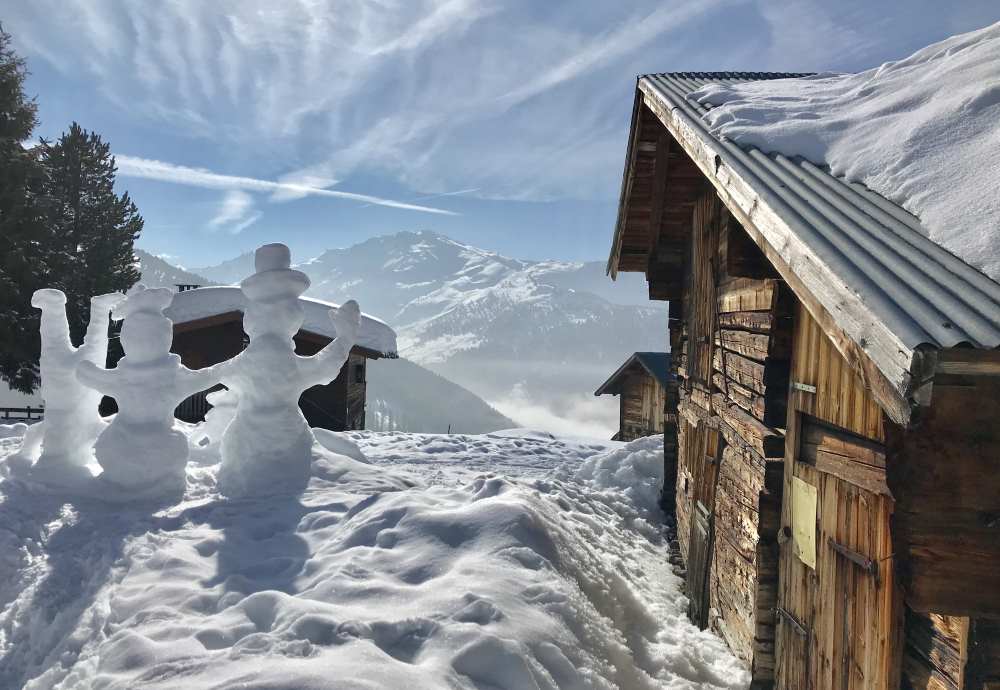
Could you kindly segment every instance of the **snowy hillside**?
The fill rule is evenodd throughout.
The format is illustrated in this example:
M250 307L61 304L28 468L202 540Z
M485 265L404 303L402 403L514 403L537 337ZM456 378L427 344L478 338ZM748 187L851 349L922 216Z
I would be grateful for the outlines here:
M408 431L442 433L450 430L455 433L483 433L516 426L515 422L501 414L472 392L404 358L374 363L367 368L366 429L376 431Z
M161 287L174 288L179 284L210 285L214 283L202 276L171 264L161 258L140 249L135 249L134 252L139 261L139 265L141 276L141 282L148 287Z
M614 283L605 276L603 263L538 262L515 259L463 244L433 232L407 232L378 237L348 248L330 250L298 266L314 281L308 295L331 300L358 299L365 311L388 321L399 333L400 353L476 393L519 424L569 431L581 424L591 425L595 433L612 435L617 423L617 400L595 398L592 391L635 350L663 350L666 340L666 304L649 302L643 276L627 274ZM210 279L224 283L246 273L251 259L248 254L216 267L196 269Z
M228 688L283 690L367 689L544 690L566 689L745 688L748 676L718 638L689 624L680 581L670 570L654 503L662 465L661 439L643 439L629 444L553 438L524 430L483 436L316 432L320 442L357 459L314 446L311 482L303 495L227 501L216 493L216 465L189 465L185 500L169 507L107 505L93 501L68 502L9 479L0 482L0 544L0 688L76 690L201 690ZM0 468L20 439L0 439Z

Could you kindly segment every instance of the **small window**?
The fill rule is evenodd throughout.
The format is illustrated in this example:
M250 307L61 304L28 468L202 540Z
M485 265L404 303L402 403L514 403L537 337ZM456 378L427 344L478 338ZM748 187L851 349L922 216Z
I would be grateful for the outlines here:
M365 366L362 362L362 364L355 364L353 368L353 377L352 379L354 383L363 383L365 380Z

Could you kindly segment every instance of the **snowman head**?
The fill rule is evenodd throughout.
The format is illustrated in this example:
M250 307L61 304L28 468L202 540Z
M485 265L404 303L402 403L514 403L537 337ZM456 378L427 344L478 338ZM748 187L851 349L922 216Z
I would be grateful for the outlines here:
M243 319L243 327L246 334L253 338L266 334L281 335L291 338L298 332L304 321L304 310L297 296L292 298L276 299L264 301L249 301Z
M148 289L141 285L115 310L114 319L125 318L120 337L123 348L130 362L140 362L149 361L164 357L170 351L173 335L173 322L162 313L172 300L173 294L169 289L163 288Z
M244 330L251 338L265 334L293 336L300 329L304 319L304 311L298 298L310 285L309 279L304 273L290 268L290 251L285 244L276 243L262 246L255 251L255 273L241 282L241 288L248 300L247 308L244 317Z

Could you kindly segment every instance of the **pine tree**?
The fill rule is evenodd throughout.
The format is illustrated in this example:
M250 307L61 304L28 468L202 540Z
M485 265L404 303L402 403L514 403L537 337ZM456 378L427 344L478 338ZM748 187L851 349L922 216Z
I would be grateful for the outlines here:
M23 146L29 139L37 123L35 102L25 94L24 85L27 74L25 63L11 48L11 37L0 26L0 236L4 244L0 256L0 379L21 392L31 392L37 386L39 349L38 312L30 306L30 298L35 289L45 286L50 270L48 263L49 232L46 221L47 210L44 195L44 170L38 162L37 151Z
M119 196L114 191L116 167L109 145L97 134L84 129L74 122L55 144L43 141L39 147L40 160L45 169L45 187L50 216L49 223L53 238L51 265L54 286L66 291L71 336L76 344L82 340L89 315L89 300L92 295L129 289L140 277L133 248L143 226L143 220L127 192Z

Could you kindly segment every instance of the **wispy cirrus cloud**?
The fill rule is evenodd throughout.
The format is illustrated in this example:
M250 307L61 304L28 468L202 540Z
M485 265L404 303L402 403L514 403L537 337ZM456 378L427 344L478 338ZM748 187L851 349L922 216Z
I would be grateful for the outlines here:
M417 196L476 186L477 196L502 199L614 199L620 176L620 160L635 74L667 70L859 69L908 53L944 32L956 33L996 19L995 0L939 3L890 0L884 3L760 0L642 0L627 3L470 0L380 0L373 2L294 0L178 0L155 4L114 0L34 0L5 7L4 26L30 58L44 60L64 75L88 84L127 119L204 145L204 160L240 161L241 169L298 171L287 187L265 189L273 201L289 201L316 193L295 188L328 189L330 179L379 178L408 187Z
M225 193L216 214L208 223L210 229L225 229L234 234L238 234L258 220L263 213L256 210L253 196L246 192L239 189L233 189Z
M125 155L116 155L119 175L210 189L233 190L274 193L283 192L299 197L304 196L317 196L348 200L406 210L445 215L458 215L451 211L439 208L403 202L370 195L315 187L303 184L266 180L249 177L221 174L209 170L178 165L168 162Z

